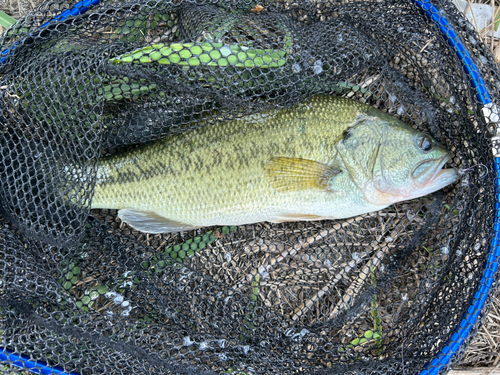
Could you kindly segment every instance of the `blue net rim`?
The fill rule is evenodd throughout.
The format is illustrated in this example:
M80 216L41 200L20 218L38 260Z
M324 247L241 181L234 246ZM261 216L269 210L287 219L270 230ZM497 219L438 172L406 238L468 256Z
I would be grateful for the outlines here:
M453 356L457 354L466 342L480 315L491 292L499 262L500 252L500 158L496 157L493 161L493 168L495 172L495 191L496 201L495 205L496 217L493 227L493 234L480 283L463 317L449 339L434 357L419 374L424 375L436 375L449 364ZM409 0L421 10L428 19L434 23L449 46L455 53L456 57L460 62L464 73L468 76L469 84L474 91L476 100L484 107L492 103L491 97L479 70L455 31L444 16L429 0Z
M434 357L418 375L436 375L448 365L453 357L458 353L466 342L482 311L491 292L500 259L500 157L494 157L493 162L493 168L495 172L495 205L496 217L493 227L492 238L480 283L468 308L462 319L451 335L449 339ZM443 15L429 0L408 0L422 11L427 18L434 23L449 46L455 53L456 57L460 62L464 72L468 77L470 86L475 92L475 98L482 107L492 103L491 97L480 72L471 56L464 46L457 34ZM76 372L66 372L58 366L48 366L44 361L34 361L24 354L19 355L10 350L0 347L0 362L9 362L16 367L20 367L37 374L55 374L80 375ZM70 10L69 8L39 27L43 28L51 23L63 21L70 17L85 13L106 0L85 0L77 2ZM12 46L0 52L0 65L8 62L10 56L20 42L18 42Z

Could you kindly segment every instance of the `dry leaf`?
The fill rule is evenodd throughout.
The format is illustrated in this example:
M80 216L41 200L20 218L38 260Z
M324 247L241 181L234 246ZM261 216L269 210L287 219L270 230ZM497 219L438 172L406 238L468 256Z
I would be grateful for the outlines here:
M500 43L494 48L493 53L494 57L496 62L500 62Z

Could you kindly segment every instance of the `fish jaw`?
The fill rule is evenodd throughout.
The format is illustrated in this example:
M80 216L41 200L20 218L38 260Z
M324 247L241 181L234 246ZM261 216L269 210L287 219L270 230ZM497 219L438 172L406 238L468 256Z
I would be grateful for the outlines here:
M423 189L433 181L437 176L443 168L446 163L452 158L452 153L446 153L442 158L438 159L428 159L421 162L412 172L412 178L415 184L418 188Z
M403 201L418 198L430 194L456 182L459 178L459 174L456 168L442 168L452 157L451 153L448 153L440 159L432 159L424 161L415 168L412 174L420 167L433 163L435 167L426 173L426 178L420 181L413 179L415 186L412 188L404 191L400 191L399 194L393 194L386 193L380 190L374 185L373 181L369 181L362 190L367 201L376 205L391 204Z
M422 181L414 178L415 185L419 188L415 190L416 195L411 198L417 198L429 194L441 189L457 181L460 176L456 168L444 168L445 164L452 159L452 153L447 153L441 159L425 161L428 163L434 163L435 167L428 172L428 176ZM415 172L420 166L412 172L412 178Z
M436 171L436 172L429 182L422 188L415 191L415 192L419 193L411 198L416 198L424 196L439 190L451 184L456 182L459 178L459 174L456 168L448 168L446 169L440 169ZM407 197L403 199L408 199Z

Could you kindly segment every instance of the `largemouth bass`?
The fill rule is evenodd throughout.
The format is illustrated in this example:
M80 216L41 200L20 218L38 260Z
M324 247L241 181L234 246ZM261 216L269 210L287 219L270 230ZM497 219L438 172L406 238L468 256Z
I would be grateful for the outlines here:
M274 110L168 137L150 144L141 146L124 153L101 159L91 208L119 209L118 217L137 230L150 233L176 232L212 225L240 225L264 221L277 222L308 220L340 219L380 210L394 203L423 196L445 187L458 179L457 169L443 167L452 156L445 148L429 136L415 130L401 121L379 110L352 100L333 96L316 96L306 102L284 110Z

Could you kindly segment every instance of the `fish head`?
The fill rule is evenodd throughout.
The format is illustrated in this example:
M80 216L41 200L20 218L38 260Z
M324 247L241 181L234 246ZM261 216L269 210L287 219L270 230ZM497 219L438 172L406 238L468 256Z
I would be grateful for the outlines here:
M403 122L383 112L374 111L358 115L350 127L344 131L342 137L336 145L337 150L341 156L350 178L361 191L368 202L375 205L388 205L401 201L413 199L429 194L457 181L459 176L456 168L444 168L445 164L452 158L452 154L442 145L430 136L414 129Z
M448 150L429 135L419 132L406 125L398 126L387 126L387 138L380 141L373 168L371 188L372 192L371 196L374 200L383 201L376 203L388 204L420 197L427 195L443 188L455 182L459 178L458 171L454 168L445 168L446 163L453 157Z

